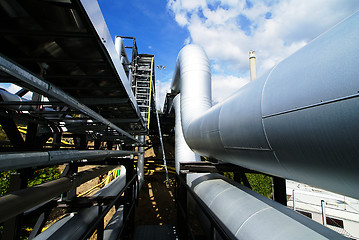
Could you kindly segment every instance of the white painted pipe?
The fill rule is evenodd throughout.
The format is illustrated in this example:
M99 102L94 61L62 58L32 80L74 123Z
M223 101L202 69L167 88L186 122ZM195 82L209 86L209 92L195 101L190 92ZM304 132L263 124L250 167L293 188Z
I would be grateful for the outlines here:
M359 115L358 111L359 103L359 57L359 16L357 12L286 59L262 76L242 87L233 96L211 108L211 76L208 58L201 47L194 45L186 45L178 55L176 69L173 80L172 91L181 93L181 114L184 137L189 147L199 155L211 157L269 174L305 183L359 199L358 187L359 183L359 147Z
M288 239L295 240L300 240L307 239L316 240L333 239L338 240L347 238L328 228L286 207L247 188L218 174L200 174L187 174L187 183L193 190L237 239L247 239L258 240L262 239L271 240L284 240Z
M185 162L191 162L200 161L200 156L194 153L188 146L183 135L181 121L180 100L180 95L182 94L178 94L174 99L173 105L175 109L175 164L176 172L179 173L180 167L180 163Z

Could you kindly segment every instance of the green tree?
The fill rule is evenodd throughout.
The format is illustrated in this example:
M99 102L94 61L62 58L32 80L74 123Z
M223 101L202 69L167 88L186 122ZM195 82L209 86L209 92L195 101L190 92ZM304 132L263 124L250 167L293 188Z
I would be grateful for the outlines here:
M258 174L246 173L246 176L250 185L252 188L252 190L264 196L272 199L272 181L271 177L268 176L263 174ZM225 171L224 176L229 178L233 180L234 178L234 173L232 172L226 172Z

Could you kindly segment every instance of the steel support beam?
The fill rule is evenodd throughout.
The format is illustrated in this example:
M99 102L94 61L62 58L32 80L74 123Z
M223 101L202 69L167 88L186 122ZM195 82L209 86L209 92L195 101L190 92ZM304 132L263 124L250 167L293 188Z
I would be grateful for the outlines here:
M0 29L1 36L2 35L22 36L31 37L41 37L46 38L50 37L63 38L86 38L90 39L94 37L92 34L81 32L75 32L55 31L35 31L33 30L29 31L25 30L19 31L8 29Z
M273 179L274 191L274 200L279 203L285 206L287 206L286 188L286 184L285 179L279 177L275 177L274 175Z
M55 197L76 187L94 178L107 172L116 166L110 166L102 167L98 167L88 170L79 173L71 177L63 177L59 179L32 187L25 189L19 190L8 194L0 198L0 223L15 216L27 210Z
M128 103L129 99L125 98L79 98L78 101L86 105L106 105L123 104Z
M74 98L70 96L63 91L52 84L45 81L39 78L35 75L29 72L15 63L0 54L0 70L1 70L19 79L25 83L30 85L38 90L43 94L54 98L65 103L75 109L80 111L84 114L89 116L94 119L111 128L122 134L135 142L140 143L137 139L114 124L109 121L97 113Z

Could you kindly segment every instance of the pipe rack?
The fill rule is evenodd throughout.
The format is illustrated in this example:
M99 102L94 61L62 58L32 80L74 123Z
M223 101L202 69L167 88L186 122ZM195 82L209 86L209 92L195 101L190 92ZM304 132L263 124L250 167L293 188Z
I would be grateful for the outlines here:
M63 193L71 190L85 182L105 173L114 168L116 166L106 166L104 167L98 167L88 170L81 172L70 177L63 177L53 181L38 185L28 188L16 191L0 197L0 222L4 222L4 221L40 204L41 203L51 199Z

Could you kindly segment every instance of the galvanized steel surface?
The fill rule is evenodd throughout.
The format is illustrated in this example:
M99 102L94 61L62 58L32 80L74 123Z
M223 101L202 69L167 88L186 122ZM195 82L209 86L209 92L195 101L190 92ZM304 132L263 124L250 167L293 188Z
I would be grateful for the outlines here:
M47 229L43 232L34 238L34 240L43 240L47 239L49 240L70 239L74 240L76 239L80 239L81 237L87 230L96 219L99 213L99 206L93 206L82 210L77 213L72 213L63 218L52 225Z
M190 148L198 154L215 158L252 169L309 184L359 199L357 187L359 183L359 150L357 146L359 142L359 96L358 92L359 86L359 47L359 12L352 16L329 31L323 34L265 74L243 87L227 100L206 111L211 100L209 62L200 46L188 45L179 53L172 91L181 92L181 111L184 136ZM198 107L195 101L199 101L198 105L207 107Z
M106 240L117 240L120 234L121 229L123 225L123 213L124 209L123 205L121 205L113 216L108 224L104 230L104 235L103 239Z
M3 171L19 169L29 167L47 166L61 164L73 161L77 161L85 159L90 161L97 160L104 160L111 157L121 157L128 156L131 154L138 154L132 151L116 150L56 150L58 151L38 152L31 152L9 153L4 153L0 155L0 171Z
M142 147L138 147L138 151L137 166L137 170L138 180L139 188L137 189L141 189L144 179L144 165L145 161L144 154L145 154L144 147L140 146ZM139 135L139 141L144 144L145 144L145 136L141 135L140 137Z
M182 94L178 94L174 99L173 102L175 110L175 164L176 172L179 173L180 167L180 163L183 162L187 162L200 161L200 156L194 153L188 146L183 135L181 121L180 100L180 95Z
M177 63L175 73L173 78L172 87L172 92L181 92L181 119L183 131L185 136L188 128L192 120L202 115L206 110L210 109L212 105L211 86L211 72L209 62L206 54L203 49L195 45L188 45L182 49L177 58Z
M193 190L227 227L234 234L237 239L271 239L275 240L296 239L300 240L305 239L348 239L343 236L304 216L289 209L284 206L269 199L253 191L218 174L187 174L187 183Z

